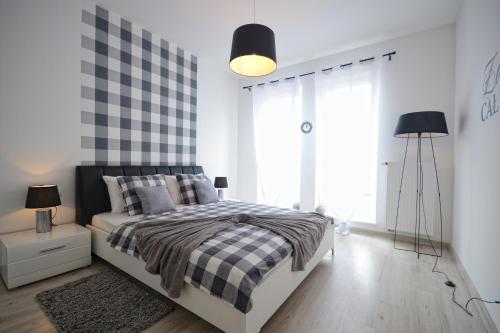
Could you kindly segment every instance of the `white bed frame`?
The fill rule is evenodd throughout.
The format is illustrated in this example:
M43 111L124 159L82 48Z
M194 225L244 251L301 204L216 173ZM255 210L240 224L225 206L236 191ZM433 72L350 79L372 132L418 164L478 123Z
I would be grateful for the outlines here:
M236 333L254 333L259 332L261 328L266 322L316 266L328 251L334 251L334 228L330 223L327 228L323 239L316 253L306 266L306 271L292 272L291 268L292 260L290 256L284 260L267 275L259 286L255 288L252 294L253 305L252 310L245 314L239 311L228 303L188 284L183 287L181 297L172 300L225 332ZM106 240L108 233L91 225L85 226L92 231L92 252L98 256L162 294L168 297L165 291L160 285L160 276L151 274L145 271L145 262L132 256L118 251L110 247Z

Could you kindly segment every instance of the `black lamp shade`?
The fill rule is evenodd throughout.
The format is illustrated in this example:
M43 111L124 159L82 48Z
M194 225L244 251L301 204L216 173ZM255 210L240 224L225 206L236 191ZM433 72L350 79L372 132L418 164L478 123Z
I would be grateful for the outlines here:
M61 205L61 203L58 190L57 185L34 185L29 187L29 188L26 200L25 208L47 208Z
M275 41L274 33L269 27L259 24L252 23L241 26L234 31L232 45L230 60L230 67L233 72L241 75L254 77L266 75L275 71L277 67Z
M408 113L400 116L394 134L395 137L406 138L416 138L419 136L428 138L431 137L440 137L449 135L444 112L434 111L421 111L419 112Z
M227 179L226 177L215 177L214 186L216 188L228 188L228 184Z

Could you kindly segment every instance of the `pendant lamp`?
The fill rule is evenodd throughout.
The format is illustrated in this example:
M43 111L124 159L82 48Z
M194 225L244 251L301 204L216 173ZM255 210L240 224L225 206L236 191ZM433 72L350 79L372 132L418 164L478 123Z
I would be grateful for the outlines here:
M232 71L238 74L245 76L255 77L267 75L275 71L277 67L275 41L274 32L268 27L264 25L255 23L241 25L234 31L229 65ZM254 23L255 21L255 1L254 3Z

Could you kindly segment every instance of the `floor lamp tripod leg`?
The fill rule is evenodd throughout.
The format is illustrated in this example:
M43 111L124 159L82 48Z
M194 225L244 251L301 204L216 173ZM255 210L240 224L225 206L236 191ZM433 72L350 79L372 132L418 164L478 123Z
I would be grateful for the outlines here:
M416 175L417 175L416 184L417 184L416 189L415 209L415 217L414 236L414 248L415 252L418 252L417 243L417 232L418 218L417 220L418 214L417 210L418 208L418 145L417 147L417 151L416 170L417 170Z
M440 223L440 252L439 256L440 258L443 254L443 225L442 210L442 206L440 188L437 166L435 155L435 151L434 149L432 135L430 137L429 136L432 150L432 154L433 160L436 179L436 182L438 194L439 211Z
M420 240L421 218L421 199L422 191L421 187L422 181L422 164L421 157L422 159L421 150L421 133L418 133L417 152L417 194L416 219L417 223L416 228L416 237L417 241L416 245L417 251L417 258L420 259Z
M409 135L408 135L406 143L404 156L403 161L402 171L401 175L400 182L399 192L397 205L396 216L394 231L393 246L396 250L397 249L396 245L397 235L397 228L398 224L399 212L400 202L402 189L404 174L406 162L409 140Z

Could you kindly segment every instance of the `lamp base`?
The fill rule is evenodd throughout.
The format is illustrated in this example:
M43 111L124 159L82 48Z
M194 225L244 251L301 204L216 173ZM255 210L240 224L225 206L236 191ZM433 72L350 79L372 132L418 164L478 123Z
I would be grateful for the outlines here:
M50 209L40 209L36 211L36 232L39 233L43 233L50 232L52 228L52 210Z
M219 201L225 200L224 199L224 193L222 189L218 189L218 197Z
M437 194L439 205L440 240L439 245L440 252L436 251L437 246L434 246L433 241L427 232L423 185L424 174L422 170L422 132L418 133L417 150L417 178L416 183L417 193L415 213L414 249L403 248L396 246L397 238L397 231L399 211L399 204L403 187L403 183L408 147L410 136L408 135L406 142L406 147L403 160L403 166L401 174L401 180L399 190L398 204L396 211L396 218L394 232L393 243L394 249L417 253L417 258L419 259L420 255L424 255L436 257L442 257L443 253L443 224L441 198L438 173L432 135L429 138L432 150L432 160L433 160L437 189ZM425 241L425 238L421 239L422 234L421 229L423 223L428 242L434 253L422 252L421 247ZM452 282L448 280L445 284L452 288L453 286L447 283Z

